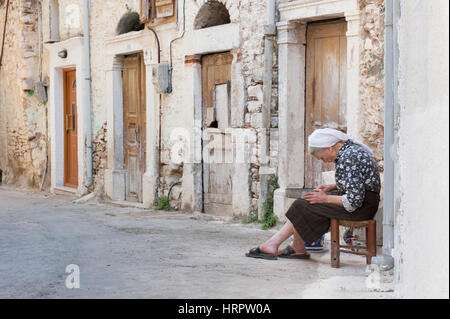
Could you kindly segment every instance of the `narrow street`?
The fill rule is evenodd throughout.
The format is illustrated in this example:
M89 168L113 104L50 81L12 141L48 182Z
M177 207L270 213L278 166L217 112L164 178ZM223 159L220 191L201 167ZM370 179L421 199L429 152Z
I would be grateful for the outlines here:
M244 257L245 252L272 234L276 230L262 231L257 224L246 225L209 216L175 212L158 212L136 208L120 207L104 203L75 204L72 197L67 195L55 195L0 187L0 298L390 298L392 293L378 292L368 292L365 285L366 267L363 258L342 256L343 266L339 269L331 269L328 252L313 255L309 261L279 259L275 261L260 260ZM77 264L80 270L80 289L66 289L66 265Z

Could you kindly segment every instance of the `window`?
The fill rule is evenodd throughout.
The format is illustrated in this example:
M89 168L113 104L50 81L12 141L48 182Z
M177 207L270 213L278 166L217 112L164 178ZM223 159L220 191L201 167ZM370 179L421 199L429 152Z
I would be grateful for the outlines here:
M152 24L157 24L168 23L173 21L175 17L176 4L176 0L140 0L140 10L141 22L145 23L149 22Z

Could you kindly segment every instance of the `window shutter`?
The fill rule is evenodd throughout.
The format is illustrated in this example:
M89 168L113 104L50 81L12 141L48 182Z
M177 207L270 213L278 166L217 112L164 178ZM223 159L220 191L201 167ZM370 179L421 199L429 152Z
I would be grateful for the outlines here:
M175 16L174 15L175 0L154 0L155 2L155 12L156 18L163 18Z
M150 1L152 0L140 0L140 21L141 23L145 23L149 21L150 19Z

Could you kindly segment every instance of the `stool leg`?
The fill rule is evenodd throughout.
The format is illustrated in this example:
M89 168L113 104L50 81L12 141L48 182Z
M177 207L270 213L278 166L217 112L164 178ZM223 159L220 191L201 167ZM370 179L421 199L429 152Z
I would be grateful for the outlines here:
M339 221L335 219L331 219L331 264L333 268L339 268L340 266L340 253L339 232Z
M371 261L372 257L376 256L376 221L372 220L373 221L370 221L368 226L366 229L366 242L369 255L368 257L367 255L367 264L371 264Z

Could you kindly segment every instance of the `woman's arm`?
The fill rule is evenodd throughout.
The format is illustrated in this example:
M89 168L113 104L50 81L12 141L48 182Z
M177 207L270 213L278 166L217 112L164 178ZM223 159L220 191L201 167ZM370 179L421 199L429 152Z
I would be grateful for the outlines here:
M342 200L342 196L332 195L327 195L327 203L334 204L339 206L344 207Z
M344 207L344 205L342 201L342 196L331 195L327 195L322 189L317 189L313 192L309 192L305 194L305 200L306 200L311 204L327 203L334 204L339 206Z
M337 188L336 184L330 184L328 185L322 185L318 186L316 190L323 190L325 192L333 191L333 190L337 189Z

